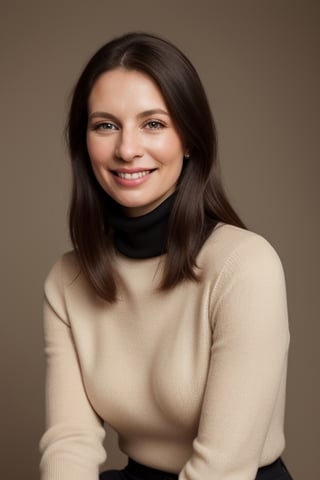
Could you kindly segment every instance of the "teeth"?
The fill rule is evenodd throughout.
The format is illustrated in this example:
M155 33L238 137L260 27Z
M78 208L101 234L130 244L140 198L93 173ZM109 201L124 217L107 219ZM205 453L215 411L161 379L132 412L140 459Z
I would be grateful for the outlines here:
M122 178L130 180L131 179L138 179L150 173L150 170L145 170L147 171L142 171L133 173L129 173L117 172L117 175Z

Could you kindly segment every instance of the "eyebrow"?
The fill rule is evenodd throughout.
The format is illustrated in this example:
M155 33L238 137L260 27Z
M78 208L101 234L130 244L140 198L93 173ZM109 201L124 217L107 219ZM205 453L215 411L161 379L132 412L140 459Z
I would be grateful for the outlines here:
M89 119L100 118L109 119L114 121L118 121L117 117L114 115L110 113L101 111L96 111L98 112L94 112L89 115ZM160 114L166 115L169 116L169 113L162 109L151 109L139 113L137 116L138 118L142 118L153 115Z

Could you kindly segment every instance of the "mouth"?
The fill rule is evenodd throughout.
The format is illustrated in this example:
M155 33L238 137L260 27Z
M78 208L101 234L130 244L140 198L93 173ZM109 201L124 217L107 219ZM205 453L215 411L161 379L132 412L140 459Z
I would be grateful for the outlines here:
M114 175L123 179L128 180L136 180L146 176L153 172L156 169L151 169L149 170L141 170L132 172L122 171L112 171L113 175Z

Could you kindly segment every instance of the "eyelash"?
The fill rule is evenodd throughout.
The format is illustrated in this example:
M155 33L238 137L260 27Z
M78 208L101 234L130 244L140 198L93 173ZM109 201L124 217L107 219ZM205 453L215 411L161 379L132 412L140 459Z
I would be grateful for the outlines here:
M165 124L162 122L158 120L148 120L144 125L144 126L148 126L149 124L149 128L153 130L156 130L161 129L165 127ZM158 126L150 126L152 124L156 124Z
M92 130L96 131L103 130L117 130L117 129L116 125L115 125L110 122L100 122L102 123L98 123L94 125L93 124ZM103 128L106 127L107 125L107 128Z

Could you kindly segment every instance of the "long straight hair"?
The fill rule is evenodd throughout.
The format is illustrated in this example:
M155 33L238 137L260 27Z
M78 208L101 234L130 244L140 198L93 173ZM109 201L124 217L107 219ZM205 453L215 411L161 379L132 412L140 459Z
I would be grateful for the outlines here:
M111 303L117 300L117 276L112 259L114 252L111 229L108 220L108 197L95 178L91 165L86 143L86 134L88 118L88 99L93 86L100 75L112 69L121 68L142 72L154 80L161 92L170 114L184 144L190 153L190 158L184 160L183 174L179 181L173 207L169 218L166 254L161 289L166 290L187 279L195 281L199 280L196 262L197 255L217 221L246 228L228 201L222 185L217 156L217 144L216 131L206 94L195 68L181 51L169 42L156 36L144 33L130 33L110 41L98 50L85 67L74 89L66 131L72 166L73 184L69 216L69 226L71 239L83 272L91 285L99 296Z

